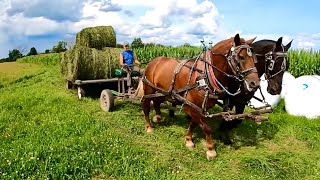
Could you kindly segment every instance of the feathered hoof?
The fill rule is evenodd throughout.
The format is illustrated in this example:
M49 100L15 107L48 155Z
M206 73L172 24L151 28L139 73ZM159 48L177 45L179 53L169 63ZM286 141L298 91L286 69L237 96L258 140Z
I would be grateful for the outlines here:
M160 116L162 115L155 115L153 118L153 122L155 123L159 123L162 117Z
M217 154L215 150L208 150L206 153L207 158L208 160L212 160L216 158Z
M147 127L146 130L147 133L153 133L153 128L151 127Z
M186 147L191 150L193 150L195 146L193 142L191 140L184 142L186 143Z

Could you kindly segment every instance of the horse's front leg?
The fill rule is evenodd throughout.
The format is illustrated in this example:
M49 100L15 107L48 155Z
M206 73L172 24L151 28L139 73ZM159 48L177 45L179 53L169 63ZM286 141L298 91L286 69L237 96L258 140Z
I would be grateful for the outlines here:
M186 147L190 148L188 149L193 149L195 145L194 144L192 138L193 131L196 126L196 122L195 124L189 115L188 118L190 120L189 125L189 127L186 134L185 141Z
M206 155L208 160L210 160L214 159L217 155L216 151L215 151L212 137L211 132L212 132L210 127L206 121L205 117L201 114L197 112L196 112L188 106L185 106L185 109L187 113L191 116L193 123L199 124L199 125L202 129L206 137L206 149L207 147Z
M206 156L207 154L207 159L210 160L214 159L217 155L216 151L215 150L212 137L211 133L212 131L210 127L207 123L204 117L201 117L200 120L200 126L202 129L206 137L206 145L207 149Z

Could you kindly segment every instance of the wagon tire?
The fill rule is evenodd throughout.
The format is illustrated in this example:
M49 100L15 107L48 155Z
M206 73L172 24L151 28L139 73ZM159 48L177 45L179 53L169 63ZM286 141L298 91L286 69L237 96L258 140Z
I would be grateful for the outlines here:
M114 97L111 90L107 89L105 89L101 92L100 99L100 106L103 111L108 112L113 108L114 104Z
M78 92L77 90L78 98L81 99L84 97L85 97L85 92L83 88L79 86L78 87Z

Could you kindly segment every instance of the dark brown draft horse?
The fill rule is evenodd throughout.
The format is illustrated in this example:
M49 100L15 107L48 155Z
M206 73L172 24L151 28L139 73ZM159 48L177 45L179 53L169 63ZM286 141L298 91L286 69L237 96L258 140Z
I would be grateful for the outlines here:
M159 122L161 118L160 105L165 100L175 103L179 103L183 104L183 110L190 116L190 122L185 139L186 146L190 148L194 147L192 140L192 132L197 124L201 127L206 137L206 146L207 148L206 155L208 159L213 159L216 155L211 133L211 129L206 122L207 109L211 108L217 103L217 99L223 97L229 84L233 78L241 79L248 84L248 89L255 89L259 87L259 78L254 64L254 60L250 48L252 40L247 41L246 44L242 43L238 34L232 40L219 43L232 52L228 58L224 55L214 54L210 51L205 51L200 57L187 60L178 61L177 59L165 57L159 57L151 61L147 66L145 70L145 74L142 80L144 94L142 98L142 106L145 116L145 125L147 133L153 131L149 118L150 108L150 103L152 100L156 114L153 119L155 123Z

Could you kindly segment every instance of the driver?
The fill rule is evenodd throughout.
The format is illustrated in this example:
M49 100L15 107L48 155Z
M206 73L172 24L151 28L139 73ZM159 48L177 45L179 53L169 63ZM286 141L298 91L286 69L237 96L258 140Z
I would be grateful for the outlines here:
M130 50L130 47L128 42L124 42L123 46L123 50L121 51L119 59L120 64L124 69L127 73L127 85L129 88L129 90L132 86L131 72L133 71L137 71L141 73L141 69L134 65L136 64L141 66L141 62L137 60L137 58L135 54L134 54L132 50Z

